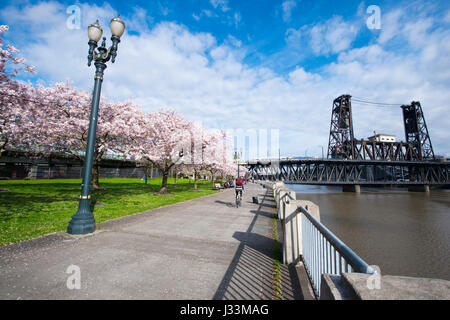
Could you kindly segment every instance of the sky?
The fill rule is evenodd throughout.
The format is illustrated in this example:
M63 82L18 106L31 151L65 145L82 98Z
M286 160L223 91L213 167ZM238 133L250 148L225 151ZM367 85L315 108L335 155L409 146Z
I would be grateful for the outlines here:
M187 118L208 128L229 130L239 137L257 135L258 145L256 157L263 158L266 148L261 141L269 141L271 155L290 156L321 156L323 149L326 155L329 136L332 101L343 93L367 101L398 105L385 107L352 103L355 138L366 138L376 132L396 135L398 140L405 140L400 105L420 100L435 153L450 156L450 140L447 135L450 124L450 1L382 1L228 0L74 1L4 1L0 2L0 24L8 24L11 28L4 36L5 42L16 46L28 63L35 66L37 73L33 76L22 76L20 80L51 85L56 82L68 81L79 89L92 90L94 67L87 67L88 43L87 26L98 19L110 46L109 20L119 14L127 25L119 45L116 63L109 62L104 77L102 95L111 100L132 100L146 113L163 107L178 110ZM244 158L254 158L256 154L244 149Z

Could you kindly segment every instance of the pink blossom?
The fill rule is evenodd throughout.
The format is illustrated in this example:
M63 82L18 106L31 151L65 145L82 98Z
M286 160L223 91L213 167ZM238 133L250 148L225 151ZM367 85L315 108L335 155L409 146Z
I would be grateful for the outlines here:
M5 32L9 30L9 26L7 25L0 25L0 36L1 34L1 33Z
M8 50L12 53L17 53L20 51L13 46L9 45L6 46L7 50Z

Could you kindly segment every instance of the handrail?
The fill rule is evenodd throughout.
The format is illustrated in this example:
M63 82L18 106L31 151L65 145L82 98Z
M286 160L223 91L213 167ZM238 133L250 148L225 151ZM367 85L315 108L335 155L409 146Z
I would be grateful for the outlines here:
M301 233L302 253L302 259L316 296L320 297L322 274L340 274L354 272L370 274L377 272L371 267L321 223L316 219L312 215L307 209L302 206L297 206L297 213L301 213L302 229Z
M321 233L334 247L341 255L345 259L346 259L353 269L355 272L373 274L377 272L371 267L363 260L352 250L346 245L338 238L327 228L321 223L316 219L315 219L309 211L302 206L297 207L311 222Z
M274 194L277 210L277 217L282 221L283 231L283 263L296 263L301 259L306 270L316 297L320 297L320 293L322 284L322 278L324 274L338 275L354 272L369 274L374 274L377 272L362 259L342 241L327 228L307 210L308 206L302 206L303 202L296 202L296 195L281 183L280 185L273 185Z
M296 200L290 193L286 193L281 197L283 198L287 198L288 197L292 200ZM289 203L287 200L286 203Z

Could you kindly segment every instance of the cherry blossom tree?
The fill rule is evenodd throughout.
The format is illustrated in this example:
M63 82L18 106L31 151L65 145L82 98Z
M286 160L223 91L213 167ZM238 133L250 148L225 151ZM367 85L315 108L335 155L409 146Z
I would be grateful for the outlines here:
M67 83L58 83L51 87L39 87L39 93L41 104L40 113L34 117L34 131L40 142L39 147L40 152L46 155L56 154L77 158L84 162L87 140L92 94L72 87ZM126 156L128 150L128 146L142 117L142 113L130 101L120 102L109 102L102 99L100 103L96 136L96 143L94 151L92 189L99 189L99 165L106 155Z
M223 166L227 161L227 157L226 146L224 142L226 137L224 132L220 130L210 130L207 138L207 142L204 152L204 164L203 168L210 173L213 187L215 182L215 178L219 172L223 171Z
M223 133L213 133L184 119L182 115L174 111L162 110L147 114L142 113L131 101L113 102L101 99L99 111L93 169L92 189L99 189L99 164L108 155L115 155L125 157L132 156L145 166L156 166L163 174L160 193L167 193L167 181L170 170L187 169L194 173L194 189L197 189L198 176L206 170L210 172L213 178L219 171L232 176L236 168L227 152L222 152ZM3 44L2 34L8 30L8 26L0 25L0 154L10 146L14 146L30 154L48 156L56 154L76 158L84 161L92 96L91 92L75 88L68 83L57 83L48 87L31 85L17 80L17 75L22 71L34 73L34 67L25 64L25 59L17 57L18 50L12 46Z
M191 172L194 176L194 190L198 190L198 179L200 175L206 168L206 157L205 150L210 142L210 135L201 125L192 123L189 127L187 131L188 137L184 143L185 149L183 150L184 154L181 165L179 167Z
M229 171L227 164L233 163L230 150L226 146L226 137L225 132L218 130L208 130L198 124L192 124L189 129L189 133L190 137L188 143L189 148L185 150L183 159L182 160L182 169L192 173L194 177L194 190L197 190L198 179L201 174L206 173L211 175L212 185L213 187L216 174L225 170Z
M30 111L33 105L29 103L34 99L34 89L31 85L22 83L16 80L17 75L22 71L34 73L34 67L25 64L25 59L17 57L18 49L11 45L4 46L4 42L2 38L3 33L9 30L9 27L5 25L0 25L0 157L5 150L10 146L19 146L24 127L25 129L29 121Z
M20 71L24 71L34 73L34 67L25 64L25 59L16 57L19 50L9 44L4 48L2 34L9 30L8 26L0 25L0 154L10 146L14 146L34 156L40 155L49 156L56 154L77 158L84 161L92 96L90 92L77 89L66 83L58 83L51 87L33 86L15 80ZM137 124L142 117L142 113L129 101L121 102L109 102L102 99L100 106L94 157L92 189L99 188L99 164L106 154L126 155L127 148L139 127Z
M220 173L230 178L237 176L237 162L233 159L231 150L229 146L225 132L220 130L208 130L197 124L191 126L189 131L190 135L190 147L185 154L182 163L184 169L190 171L194 176L194 189L196 189L198 178L200 174L206 172L211 175L212 185L214 188L215 176ZM241 168L243 173L246 170Z
M177 165L181 165L181 160L184 156L184 152L189 148L189 129L192 124L188 121L179 113L163 109L156 112L146 114L141 123L141 131L136 134L134 142L129 148L129 152L139 161L145 160L150 162L162 172L162 184L159 193L167 193L167 182L170 170Z

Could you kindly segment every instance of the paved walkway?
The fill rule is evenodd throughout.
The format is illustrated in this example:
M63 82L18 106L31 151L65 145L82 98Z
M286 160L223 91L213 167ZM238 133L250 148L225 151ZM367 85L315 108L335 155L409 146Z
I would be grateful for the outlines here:
M273 200L261 186L248 184L244 193L243 204L239 209L234 206L234 190L229 190L213 195L98 224L99 230L91 236L75 238L62 232L19 243L0 247L0 299L246 299L270 299L274 298L273 255L274 244L273 235ZM297 273L282 266L282 286L284 299L302 299ZM70 265L79 266L81 273L81 289L68 290L66 283L70 275L66 271ZM251 203L252 196L259 196L260 205Z

